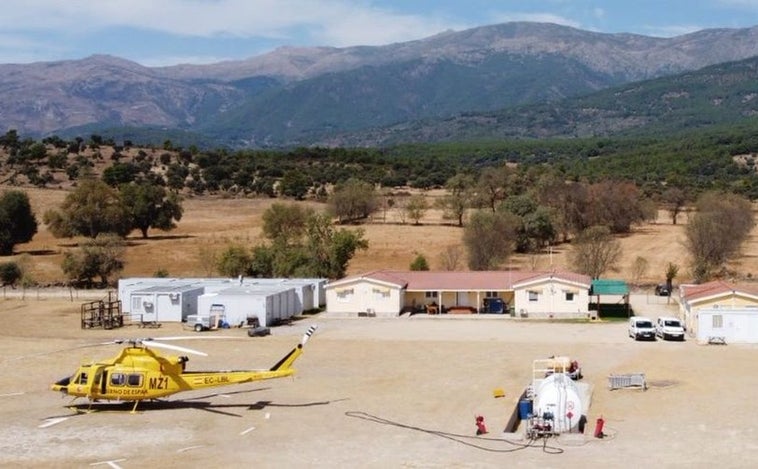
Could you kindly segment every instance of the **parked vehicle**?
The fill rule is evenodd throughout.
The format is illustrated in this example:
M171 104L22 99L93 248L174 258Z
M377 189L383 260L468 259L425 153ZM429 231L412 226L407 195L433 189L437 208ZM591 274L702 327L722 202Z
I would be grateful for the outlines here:
M680 320L673 317L658 317L655 328L656 335L664 340L685 340L685 330Z
M670 296L671 293L669 287L665 284L657 284L655 288L655 295L660 296Z
M483 301L483 306L480 310L480 313L491 314L505 314L507 311L507 305L502 298L493 297L491 298L485 298Z
M649 340L656 340L656 329L654 323L650 318L638 316L634 316L630 318L629 322L628 335L636 340L648 339Z

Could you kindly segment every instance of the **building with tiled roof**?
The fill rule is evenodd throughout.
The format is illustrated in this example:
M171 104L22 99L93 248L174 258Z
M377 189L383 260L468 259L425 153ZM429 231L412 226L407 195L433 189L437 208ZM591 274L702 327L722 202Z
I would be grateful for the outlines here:
M709 342L715 338L719 341L735 342L758 343L758 286L754 284L734 284L718 280L702 284L692 285L681 285L679 289L681 314L688 332L700 342Z
M344 314L395 316L404 313L426 312L430 314L445 313L450 314L488 312L493 310L488 305L495 304L500 305L495 312L529 317L588 317L590 277L572 272L473 271L462 272L444 271L412 271L378 270L330 282L325 288L327 313Z

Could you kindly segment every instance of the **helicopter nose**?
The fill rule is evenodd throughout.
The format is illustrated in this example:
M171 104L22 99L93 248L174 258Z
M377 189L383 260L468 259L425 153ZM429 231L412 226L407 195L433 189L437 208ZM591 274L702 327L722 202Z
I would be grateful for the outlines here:
M64 393L68 393L68 386L70 382L71 377L67 377L58 381L54 384L50 388L55 391L60 391Z

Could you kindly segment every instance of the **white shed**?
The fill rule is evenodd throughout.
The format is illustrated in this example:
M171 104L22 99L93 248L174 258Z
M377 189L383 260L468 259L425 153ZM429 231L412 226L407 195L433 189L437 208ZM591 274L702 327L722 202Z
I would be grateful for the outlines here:
M758 343L758 307L727 308L717 307L716 308L702 309L697 312L697 324L696 335L698 342L706 343L716 338L722 339L727 343L746 343L753 344Z
M187 315L194 314L197 309L199 296L203 294L203 287L196 285L175 285L167 284L148 287L129 293L128 299L122 300L122 306L128 302L128 311L135 319L143 321L170 322L179 322L186 319Z
M298 314L295 288L279 287L272 287L243 285L228 288L210 293L205 293L198 298L197 315L205 316L210 314L211 308L215 311L222 310L227 323L233 326L246 324L250 317L257 316L260 326L269 326L288 319Z

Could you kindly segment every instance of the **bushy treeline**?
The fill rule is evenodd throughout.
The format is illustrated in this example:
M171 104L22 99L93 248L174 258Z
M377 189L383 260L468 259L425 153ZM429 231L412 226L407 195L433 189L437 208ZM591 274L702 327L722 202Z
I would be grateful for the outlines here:
M110 160L102 175L103 180L113 186L138 180L145 180L175 190L198 194L224 192L292 198L325 197L329 187L357 177L366 182L385 187L407 186L424 189L442 186L456 174L466 173L478 176L484 168L501 166L506 163L517 164L527 171L529 167L548 165L569 180L595 182L611 179L633 182L648 196L656 197L672 186L681 188L694 195L707 190L734 192L753 200L758 199L758 186L752 154L758 151L758 121L747 121L738 125L688 133L605 138L514 140L436 144L401 145L389 148L298 148L282 150L245 150L178 148L167 141L160 145L135 148L131 141L118 142L96 135L66 141L54 136L38 141L20 138L13 129L0 137L0 144L7 156L0 159L6 182L12 183L22 175L33 185L46 186L78 178L103 157L102 147L112 147ZM738 165L734 158L739 155L747 155Z

